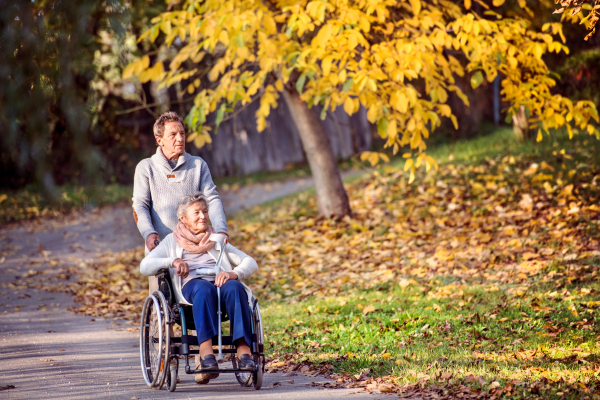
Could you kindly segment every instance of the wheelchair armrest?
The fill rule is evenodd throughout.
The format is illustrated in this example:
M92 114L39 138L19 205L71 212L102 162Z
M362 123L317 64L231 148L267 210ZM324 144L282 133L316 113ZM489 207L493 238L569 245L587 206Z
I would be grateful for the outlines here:
M164 277L169 275L169 269L163 268L164 269L160 269L155 275L156 278L159 278Z

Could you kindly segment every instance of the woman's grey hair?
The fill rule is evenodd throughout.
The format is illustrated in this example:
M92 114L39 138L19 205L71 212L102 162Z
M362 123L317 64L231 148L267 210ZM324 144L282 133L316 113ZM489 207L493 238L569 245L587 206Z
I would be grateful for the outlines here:
M208 209L208 202L206 198L203 194L199 193L194 193L196 194L184 196L180 200L177 207L177 216L179 220L187 211L190 206L195 203L200 202L204 202Z

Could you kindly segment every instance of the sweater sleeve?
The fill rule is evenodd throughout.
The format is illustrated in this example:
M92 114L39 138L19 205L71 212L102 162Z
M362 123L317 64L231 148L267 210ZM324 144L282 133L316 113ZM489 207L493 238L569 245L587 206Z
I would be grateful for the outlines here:
M217 233L224 233L228 235L227 224L226 218L221 199L217 191L207 164L203 159L201 163L200 192L206 197L208 202L209 216L211 222Z
M156 248L146 255L146 256L142 261L140 265L140 271L143 275L150 276L154 276L160 269L172 267L173 263L177 258L170 256L168 249L169 244L170 246L170 241L164 239Z
M138 229L145 240L151 233L157 233L153 226L150 213L152 203L149 179L149 170L146 165L147 161L145 160L138 163L136 168L134 178L133 199L133 209L136 215L137 220L136 221Z
M232 270L238 275L239 279L246 279L255 273L258 269L258 265L254 259L242 251L236 248L232 244L227 244L225 247L226 254L231 262L236 267Z

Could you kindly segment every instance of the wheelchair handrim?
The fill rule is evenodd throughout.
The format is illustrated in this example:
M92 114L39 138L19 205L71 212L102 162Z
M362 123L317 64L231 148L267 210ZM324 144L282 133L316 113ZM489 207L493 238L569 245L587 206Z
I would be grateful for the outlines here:
M153 374L152 367L150 358L149 349L147 349L147 361L144 353L149 340L152 335L150 329L146 330L146 327L150 328L150 321L152 318L152 311L148 313L151 299L157 314L159 334L159 344L158 348L159 354L158 359L160 369L160 361L162 359L163 341L163 321L160 309L159 300L153 295L151 295L146 298L142 313L142 319L140 329L140 352L141 366L144 379L147 385L151 387L155 386L160 375L160 370L155 374ZM148 370L152 376L153 380L150 380ZM148 360L149 365L145 364Z
M171 335L170 328L170 311L169 306L162 292L159 290L154 292L154 296L157 297L161 305L159 315L161 315L162 321L161 327L163 330L163 335L161 335L161 339L163 342L161 348L161 353L159 359L163 362L158 364L163 366L162 371L160 367L157 376L159 376L153 386L158 389L162 388L166 380L166 376L170 373L169 369L170 359L170 339Z

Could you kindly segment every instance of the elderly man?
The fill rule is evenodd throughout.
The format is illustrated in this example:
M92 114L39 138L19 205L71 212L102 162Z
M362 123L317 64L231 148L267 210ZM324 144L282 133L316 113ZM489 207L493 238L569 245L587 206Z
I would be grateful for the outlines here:
M227 224L223 206L206 163L201 157L192 156L185 152L185 130L182 118L176 112L167 112L159 117L155 122L153 130L158 147L155 155L142 161L137 165L134 178L133 211L137 226L145 241L146 252L152 251L156 246L155 241L160 241L174 230L178 222L176 209L179 200L184 196L200 192L207 198L210 220L216 232L228 237ZM150 285L152 290L153 284L152 279Z

